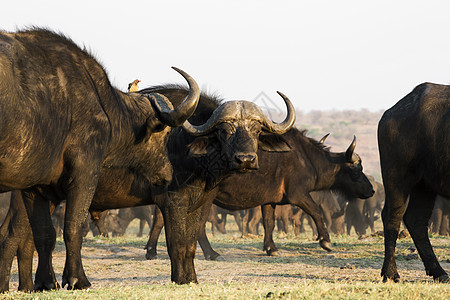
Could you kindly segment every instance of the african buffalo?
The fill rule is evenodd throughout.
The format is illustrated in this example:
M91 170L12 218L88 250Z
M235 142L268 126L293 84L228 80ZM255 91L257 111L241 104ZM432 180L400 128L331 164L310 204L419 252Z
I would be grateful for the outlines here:
M432 215L430 220L431 230L434 234L437 234L445 236L450 234L450 228L449 224L450 220L450 202L443 197L438 195L436 198L436 200Z
M131 222L135 219L139 219L139 230L136 237L142 237L145 224L149 224L148 225L151 229L153 220L152 220L155 208L155 205L144 205L146 206L131 207L127 208L123 208L119 210L117 217L119 225L112 233L113 236L120 236L124 235L127 228Z
M218 216L218 207L214 205L213 205L210 210L209 217L208 215L207 222L211 222L211 231L212 235L215 235L215 230L217 227L217 229L220 233L225 234L226 232L225 227L226 221L220 220ZM225 217L226 219L226 214Z
M229 210L240 210L259 206L263 207L263 218L265 225L264 249L270 256L278 250L273 242L272 235L274 224L274 207L278 204L294 204L302 209L313 218L318 229L318 237L319 243L325 250L331 250L329 234L325 225L322 212L318 204L314 202L309 193L314 191L334 189L353 197L367 198L372 196L374 192L371 184L362 171L361 159L354 151L356 144L356 137L344 153L332 152L320 142L306 136L304 131L293 128L286 133L276 138L290 147L292 151L276 152L266 152L262 146L258 151L261 167L252 173L234 174L222 180L212 192L208 194L206 202L213 203ZM203 225L199 234L199 242L207 259L215 259L220 255L213 250L207 239ZM154 255L157 239L152 231L146 250ZM154 220L154 224L159 224L158 220ZM208 215L205 211L202 216Z
M280 233L288 234L289 232L289 223L291 223L294 214L292 205L277 205L275 208L274 216L278 231Z
M193 123L186 122L180 130L171 133L167 142L170 160L173 165L174 177L169 187L169 199L164 188L159 188L146 179L137 177L131 168L102 168L96 191L88 209L93 216L107 209L130 207L156 203L165 213L166 236L172 267L172 280L177 283L197 282L193 262L195 252L196 236L191 234L198 231L198 215L204 205L202 196L218 182L227 172L251 170L258 167L256 152L260 133L265 134L282 133L290 128L295 120L295 112L289 99L282 95L288 108L288 113L284 122L277 124L270 122L254 103L243 101L232 101L221 103L214 98L202 94L199 109L189 120ZM174 105L181 103L191 92L185 88L158 87L150 90L169 96ZM30 289L31 275L31 262L33 250L25 255L21 255L17 258L27 258L28 272L21 272L20 279L28 284L21 285L21 289ZM9 278L10 267L13 257L9 256L6 260L4 253L0 258L1 265L9 265L9 269L3 272L7 278L0 276L0 288L6 291ZM10 247L9 254L21 251L20 240L15 243L16 248ZM46 266L49 271L46 278L53 283L54 277L51 265ZM7 243L14 239L16 224L7 226L13 229ZM10 214L21 216L20 207L16 207ZM265 146L268 149L281 147L276 142ZM32 249L32 242L27 244L27 249ZM43 262L39 260L38 270ZM26 227L23 232L31 232ZM190 78L189 84L194 85Z
M344 213L343 209L337 199L338 199L337 194L341 193L334 193L330 190L319 191L311 192L310 194L313 200L318 204L321 209L326 224L329 229L335 234L344 234ZM308 215L301 210L299 214L296 213L293 217L295 223L299 224L299 231L305 232L304 227L303 229L305 218L312 229L313 235L317 235L317 230L315 225L313 221L309 215Z
M246 173L256 170L260 167L259 156L267 151L290 151L289 146L277 137L289 130L295 122L295 111L289 99L281 93L277 92L284 100L288 110L285 120L278 124L274 123L268 119L256 104L246 101L238 101L220 102L213 98L206 96L200 99L199 106L196 112L189 120L193 124L199 123L204 125L192 125L188 131L185 126L177 130L173 130L169 139L168 146L170 159L174 170L173 179L169 187L169 201L158 205L162 212L166 231L168 252L172 262L172 281L179 283L197 282L194 266L194 259L198 233L202 216L206 222L212 202L208 200L215 186L225 177L233 172ZM173 101L184 96L186 92L178 86L161 86L140 91L147 93L159 93L169 98Z
M395 248L402 218L413 240L425 267L426 274L441 282L448 282L449 278L447 274L439 264L429 240L427 227L434 206L436 195L450 198L450 86L427 83L420 85L384 113L378 125L378 142L383 182L385 190L385 203L382 213L385 243L385 255L381 275L384 281L389 280L400 281L395 260ZM406 203L409 195L409 204Z
M112 211L105 211L100 213L96 212L92 212L91 217L86 220L83 226L83 238L91 231L92 231L93 236L101 236L108 237L108 232L121 232L121 228L117 214L112 213ZM57 237L61 236L63 231L64 225L64 219L66 206L66 202L64 201L57 205L53 212L51 217L53 225L56 231Z
M221 215L221 218L218 218L218 222L217 227L221 233L226 233L226 227L227 217L228 215L232 215L234 217L236 225L238 226L238 230L242 232L242 215L241 217L242 212L240 211L232 211L224 209L215 205L213 205L216 211L217 215Z
M193 86L192 93L175 111L167 98L158 94L123 93L112 86L103 67L88 53L68 38L45 29L33 29L14 33L0 32L0 110L2 117L0 124L0 191L21 190L31 225L40 262L36 274L35 290L57 288L51 265L51 253L55 244L55 231L51 223L50 207L65 199L67 204L65 216L64 237L66 248L66 262L62 278L62 286L68 285L69 289L82 289L90 286L81 262L82 227L98 184L100 174L110 170L128 172L139 182L145 181L164 190L172 178L172 168L167 154L166 143L171 126L181 126L194 111L198 102L199 91L194 80L181 70L176 69Z
M374 188L375 192L373 196L367 199L353 198L348 198L344 195L337 195L337 199L344 209L345 221L347 229L347 234L350 235L351 229L353 227L357 235L361 236L365 235L368 227L370 227L372 233L375 233L375 221L380 217L375 213L378 211L380 212L383 206L384 200L384 190L383 185L375 180L372 176L368 176Z

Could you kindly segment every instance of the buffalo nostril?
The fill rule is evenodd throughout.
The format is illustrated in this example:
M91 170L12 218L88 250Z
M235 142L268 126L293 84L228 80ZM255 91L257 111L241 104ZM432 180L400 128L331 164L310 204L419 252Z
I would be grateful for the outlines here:
M236 161L242 164L243 163L251 163L255 161L256 157L255 155L249 154L239 154L235 156Z

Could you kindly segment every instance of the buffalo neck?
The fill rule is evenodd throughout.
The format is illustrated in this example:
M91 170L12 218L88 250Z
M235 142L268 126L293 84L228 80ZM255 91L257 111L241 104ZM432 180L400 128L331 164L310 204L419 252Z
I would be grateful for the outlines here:
M307 137L304 133L296 130L291 130L295 136L294 141L294 147L305 153L306 160L309 164L309 166L312 170L313 176L315 179L314 190L324 190L332 188L335 181L336 175L338 173L341 166L345 161L345 157L344 153L336 153L329 151L329 148L314 139Z

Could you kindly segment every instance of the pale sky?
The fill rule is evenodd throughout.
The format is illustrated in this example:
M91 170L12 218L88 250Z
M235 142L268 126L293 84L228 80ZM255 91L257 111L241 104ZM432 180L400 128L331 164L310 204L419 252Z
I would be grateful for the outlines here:
M281 91L288 96L299 110L361 109L366 108L373 111L389 108L420 83L427 81L446 84L450 82L450 1L439 0L421 1L341 1L332 0L290 1L221 1L205 0L183 1L179 0L165 1L58 1L43 0L39 1L8 1L2 4L0 12L0 29L11 31L33 25L46 27L65 34L82 46L86 46L99 60L107 70L111 80L116 87L125 90L129 82L140 78L142 88L150 85L174 82L183 83L182 78L169 67L176 66L191 74L202 88L217 93L230 100L252 100L262 91L283 108L283 101L275 92Z

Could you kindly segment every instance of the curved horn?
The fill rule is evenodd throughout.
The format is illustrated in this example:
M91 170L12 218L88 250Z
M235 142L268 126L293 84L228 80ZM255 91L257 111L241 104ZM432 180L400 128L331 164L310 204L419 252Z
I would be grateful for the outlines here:
M200 90L195 80L189 75L182 70L175 67L171 67L176 71L182 75L186 80L189 86L189 93L180 105L174 109L171 109L166 103L162 102L160 97L152 98L156 101L154 103L159 113L161 120L166 124L172 127L176 127L182 125L194 112L197 106L200 96Z
M321 138L319 142L320 144L324 144L325 141L330 134L331 133L327 133L326 135Z
M347 161L349 162L353 162L353 159L352 159L355 147L356 147L356 137L355 135L351 144L346 151L345 156Z
M294 125L296 118L295 109L290 100L282 93L278 91L276 92L282 97L285 102L287 109L287 115L284 121L280 123L275 123L271 121L265 116L264 117L264 124L269 132L278 134L282 134L286 132Z
M189 121L185 121L182 128L190 134L195 135L203 135L208 133L211 129L215 127L220 120L218 117L221 113L224 107L220 106L214 110L213 113L205 123L201 125L192 125Z

